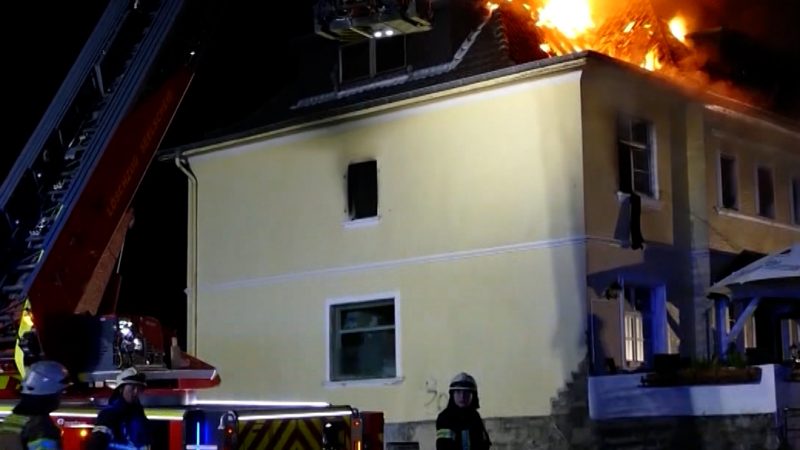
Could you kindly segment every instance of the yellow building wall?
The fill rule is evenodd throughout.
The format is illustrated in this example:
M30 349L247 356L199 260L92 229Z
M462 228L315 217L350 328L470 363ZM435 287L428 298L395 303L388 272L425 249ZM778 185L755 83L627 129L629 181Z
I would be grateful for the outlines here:
M800 132L779 129L764 122L737 120L736 116L708 112L710 135L708 139L707 165L708 169L707 185L710 225L710 247L716 250L737 253L745 249L767 254L787 247L794 242L800 242L800 226L792 223L791 212L791 178L800 178ZM721 205L719 162L720 153L734 156L736 161L737 194L739 206L737 211L725 210ZM775 217L771 219L759 216L757 209L757 187L756 170L760 165L772 169L773 179Z
M434 419L450 378L463 369L477 376L484 417L549 415L550 403L585 356L585 264L580 73L572 72L513 82L503 82L378 113L371 112L331 125L289 134L190 160L198 179L198 283L196 317L190 312L190 329L196 333L196 354L219 367L224 384L209 396L238 398L321 399L385 411L388 422ZM399 303L398 326L401 380L389 386L343 386L326 384L326 303L329 299L395 292ZM379 222L365 227L346 227L346 171L348 163L371 158L378 160Z
M613 238L617 224L621 203L617 195L619 188L617 137L617 121L620 114L651 121L654 132L655 161L657 194L655 199L642 198L641 228L646 241L667 244L673 244L673 205L671 172L673 139L671 114L676 101L674 92L665 89L649 76L631 73L631 69L607 64L597 64L586 70L582 79L582 89L584 152L585 197L587 234L592 237Z

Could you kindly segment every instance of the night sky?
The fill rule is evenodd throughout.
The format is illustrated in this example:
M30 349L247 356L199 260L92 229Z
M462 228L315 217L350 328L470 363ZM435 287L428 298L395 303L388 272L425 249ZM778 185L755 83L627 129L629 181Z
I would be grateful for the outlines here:
M169 146L202 138L214 130L225 127L247 118L290 82L295 74L297 53L292 51L291 43L314 32L310 0L264 1L239 1L212 1L207 28L205 52L193 86L164 145ZM4 5L5 28L2 43L4 62L3 98L6 139L0 167L4 175L32 132L105 6L104 0L82 0L78 2L48 1L21 1ZM185 310L185 245L186 185L184 177L171 163L154 163L134 201L137 220L128 237L122 263L123 279L120 311L134 311L159 317L166 326L178 330L183 342ZM657 9L668 14L682 10L697 16L704 26L723 26L743 32L774 51L766 76L782 82L780 102L788 113L800 115L800 67L800 2L793 0L655 0Z
M237 122L255 111L292 77L290 43L295 37L311 34L313 26L309 2L292 0L290 5L269 5L276 2L211 2L206 17L204 54L192 87L163 145L168 146L195 140L216 129ZM14 2L3 16L19 18L20 28L7 30L1 45L5 56L3 99L7 118L5 147L0 158L0 174L5 175L30 136L107 4L106 0L82 0L78 2ZM160 319L165 327L175 330L185 345L185 327L186 191L185 177L172 163L154 162L145 178L133 203L136 218L133 228L129 231L121 262L122 288L118 308L119 312L152 315Z

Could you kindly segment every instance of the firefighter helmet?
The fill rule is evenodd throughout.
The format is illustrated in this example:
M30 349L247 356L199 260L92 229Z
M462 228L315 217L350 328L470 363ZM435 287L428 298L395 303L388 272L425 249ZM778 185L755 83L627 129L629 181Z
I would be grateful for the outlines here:
M32 364L28 369L22 382L22 393L24 394L41 396L58 394L71 384L69 382L69 372L63 365L55 361L43 360Z
M116 383L117 387L122 386L126 384L131 384L140 386L144 387L146 384L145 379L146 381L145 375L132 366L123 370L117 375L116 379Z
M466 390L474 392L477 392L477 385L473 377L467 373L461 372L454 377L451 382L449 388L450 391L459 390Z

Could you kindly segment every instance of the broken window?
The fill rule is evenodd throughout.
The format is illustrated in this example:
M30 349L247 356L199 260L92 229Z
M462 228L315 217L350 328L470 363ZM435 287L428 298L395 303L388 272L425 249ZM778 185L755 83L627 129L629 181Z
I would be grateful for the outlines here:
M378 203L377 162L374 160L352 163L348 166L347 179L348 212L350 220L354 220L373 217L377 217Z
M768 218L775 218L774 199L773 175L771 169L762 166L757 168L757 209L758 215Z
M622 193L635 193L649 197L655 197L656 190L654 172L653 131L652 123L648 121L629 117L621 117L618 122L619 180L620 184L619 188Z
M719 163L720 177L720 198L722 208L735 210L738 209L737 182L736 169L736 162L734 157L726 155L721 155Z
M393 378L397 376L395 336L395 301L393 297L373 300L330 305L330 370L329 377L330 381Z

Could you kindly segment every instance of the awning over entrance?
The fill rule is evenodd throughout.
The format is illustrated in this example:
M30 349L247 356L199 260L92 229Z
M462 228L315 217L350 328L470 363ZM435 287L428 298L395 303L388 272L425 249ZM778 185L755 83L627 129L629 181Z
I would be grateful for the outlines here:
M723 295L730 298L784 297L800 299L800 241L790 247L762 258L731 274L713 285L709 290L709 294Z
M734 272L712 286L708 291L709 297L714 297L716 323L720 324L727 320L728 301L745 301L745 306L728 333L725 326L716 326L717 344L716 351L720 358L724 358L729 343L734 341L744 328L746 322L753 314L763 298L774 298L794 300L800 300L800 241L789 247L764 257Z

